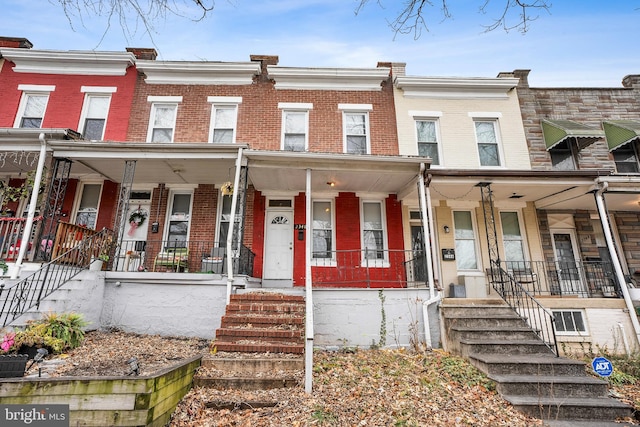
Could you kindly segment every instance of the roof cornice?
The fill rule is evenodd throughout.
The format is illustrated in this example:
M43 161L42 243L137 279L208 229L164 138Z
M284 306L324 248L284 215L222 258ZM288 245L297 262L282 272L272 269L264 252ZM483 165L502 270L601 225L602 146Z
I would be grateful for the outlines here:
M397 88L403 90L405 97L428 98L451 98L455 99L468 98L508 98L508 92L512 89L517 86L519 79L510 77L492 78L469 78L447 77L430 77L398 76L395 80L395 84Z
M0 56L16 64L12 71L22 73L60 74L67 75L94 75L121 76L126 74L126 69L135 64L135 57L132 53L122 52L78 51L32 50L17 48L1 48Z
M171 61L137 60L137 69L146 75L146 84L189 84L212 85L248 85L252 83L254 76L260 74L261 66L259 62L199 62Z
M275 81L275 89L321 90L338 90L361 91L380 91L382 82L389 78L390 68L386 67L382 67L370 69L354 68L303 68L272 66L267 66L268 76Z

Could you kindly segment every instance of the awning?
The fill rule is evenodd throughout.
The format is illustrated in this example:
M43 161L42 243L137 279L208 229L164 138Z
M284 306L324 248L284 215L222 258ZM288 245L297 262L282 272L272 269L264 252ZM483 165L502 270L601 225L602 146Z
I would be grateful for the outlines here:
M603 126L607 141L610 152L628 143L640 138L640 122L628 120L612 120L603 122Z
M568 139L575 139L579 149L583 149L597 140L604 138L604 133L602 130L569 120L541 120L543 134L547 151L555 147L555 146Z

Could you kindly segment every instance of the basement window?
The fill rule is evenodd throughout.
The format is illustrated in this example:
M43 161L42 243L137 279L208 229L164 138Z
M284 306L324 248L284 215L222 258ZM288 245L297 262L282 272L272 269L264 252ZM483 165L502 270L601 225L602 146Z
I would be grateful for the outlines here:
M553 313L555 317L554 323L554 327L558 335L582 335L587 333L583 312L579 310L554 310Z

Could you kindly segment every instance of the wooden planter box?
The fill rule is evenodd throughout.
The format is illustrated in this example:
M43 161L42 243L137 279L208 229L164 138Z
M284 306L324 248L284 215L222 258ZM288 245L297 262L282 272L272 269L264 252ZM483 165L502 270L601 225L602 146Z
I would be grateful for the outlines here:
M10 378L23 377L25 372L26 364L29 358L27 354L11 354L9 355L0 355L0 378Z

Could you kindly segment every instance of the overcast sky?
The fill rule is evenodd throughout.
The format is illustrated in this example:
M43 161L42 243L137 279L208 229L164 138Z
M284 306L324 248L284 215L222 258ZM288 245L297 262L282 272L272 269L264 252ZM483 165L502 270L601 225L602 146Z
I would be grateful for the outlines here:
M412 35L395 35L388 26L406 0L372 0L356 17L355 10L360 0L215 0L215 9L203 20L199 22L171 15L154 21L154 31L151 38L141 24L129 19L130 33L125 35L117 18L107 30L107 19L73 16L73 29L56 0L0 0L0 35L28 38L36 49L122 51L127 47L155 47L163 60L249 61L249 54L279 55L281 66L308 67L375 67L378 61L407 62L407 75L495 77L499 72L531 68L529 83L535 87L561 86L620 87L622 78L628 74L640 74L639 30L640 0L548 0L552 5L549 13L541 10L526 35L514 30L507 33L500 29L486 33L483 26L491 23L495 11L483 15L477 11L483 0L448 0L453 18L443 21L438 1L431 2L437 5L427 9L428 29L416 41ZM506 0L492 0L496 6ZM186 15L197 16L187 10Z

